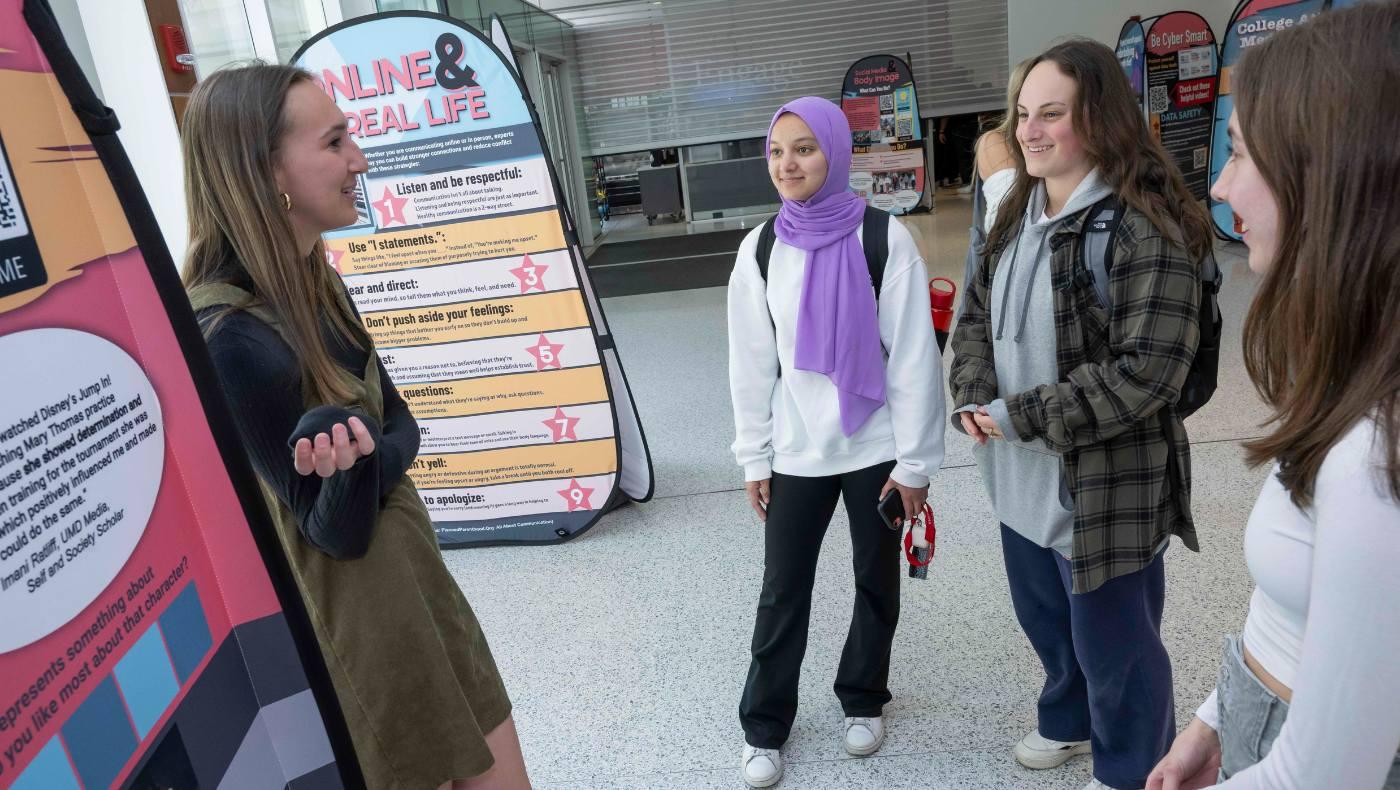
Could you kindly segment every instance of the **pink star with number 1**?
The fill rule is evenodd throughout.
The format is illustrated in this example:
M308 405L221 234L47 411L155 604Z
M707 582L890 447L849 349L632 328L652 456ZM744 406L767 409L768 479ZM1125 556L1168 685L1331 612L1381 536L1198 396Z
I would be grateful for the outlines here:
M542 292L546 291L542 275L548 270L549 266L536 263L532 261L529 255L525 255L520 267L509 270L520 282L522 295L536 289Z
M578 441L575 431L575 427L580 420L563 412L562 408L556 406L556 411L553 417L543 421L542 424L551 429L553 436L552 441L558 442L564 439Z
M380 227L387 227L395 223L402 224L408 224L402 208L409 202L407 198L396 197L386 186L382 199L371 204L380 212L381 218Z
M582 487L575 478L567 488L556 492L566 500L568 513L577 510L591 510L590 496L595 489Z
M339 274L343 274L340 263L346 252L342 250L336 250L326 246L325 250L328 264Z
M560 344L550 343L545 334L540 334L536 345L525 348L535 358L537 370L543 370L547 368L561 369L560 352L564 346Z

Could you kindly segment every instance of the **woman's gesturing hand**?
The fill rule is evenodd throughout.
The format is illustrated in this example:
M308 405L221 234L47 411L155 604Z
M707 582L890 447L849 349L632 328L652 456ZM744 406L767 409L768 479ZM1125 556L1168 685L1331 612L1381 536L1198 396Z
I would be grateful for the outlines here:
M328 478L337 472L349 469L361 458L373 454L376 444L360 418L351 416L346 423L338 423L333 426L329 435L323 432L316 435L313 439L303 438L298 441L294 449L294 465L297 472L304 476L314 473L323 478Z

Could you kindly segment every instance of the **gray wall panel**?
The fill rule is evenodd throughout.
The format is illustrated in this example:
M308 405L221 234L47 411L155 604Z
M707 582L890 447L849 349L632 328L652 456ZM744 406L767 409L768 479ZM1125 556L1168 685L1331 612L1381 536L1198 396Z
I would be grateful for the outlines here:
M836 100L846 69L856 60L869 54L910 54L924 117L1002 107L1007 74L1007 0L866 0L860 3L847 0L664 0L625 0L604 5L557 9L558 14L575 25L580 103L587 128L588 153L596 154L762 136L774 109L787 99L809 94Z

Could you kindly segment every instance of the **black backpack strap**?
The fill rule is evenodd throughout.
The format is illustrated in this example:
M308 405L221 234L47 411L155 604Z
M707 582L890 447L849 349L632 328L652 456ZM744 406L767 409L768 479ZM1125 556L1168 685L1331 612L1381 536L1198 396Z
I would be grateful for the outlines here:
M1115 195L1110 195L1095 203L1088 211L1088 215L1082 227L1080 248L1081 260L1081 271L1092 277L1092 283L1104 306L1111 307L1109 281L1113 263L1113 239L1122 220L1124 209L1122 201Z
M982 192L983 180L978 171L974 167L972 189L972 197L973 227L977 229L980 235L984 236L983 227L985 223L986 209L986 201Z
M776 240L776 235L773 218L763 223L760 229L756 251L756 259L761 279L766 285L771 253Z
M880 297L884 273L888 256L888 231L890 214L873 206L867 206L863 217L862 244L876 300Z

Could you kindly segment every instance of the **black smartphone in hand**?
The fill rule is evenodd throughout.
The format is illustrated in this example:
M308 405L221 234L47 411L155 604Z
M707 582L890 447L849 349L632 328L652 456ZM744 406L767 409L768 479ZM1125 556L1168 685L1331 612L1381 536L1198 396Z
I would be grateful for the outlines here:
M890 530L899 530L902 526L902 521L905 517L905 513L901 494L897 488L892 488L880 501L877 506L877 510L881 518Z

